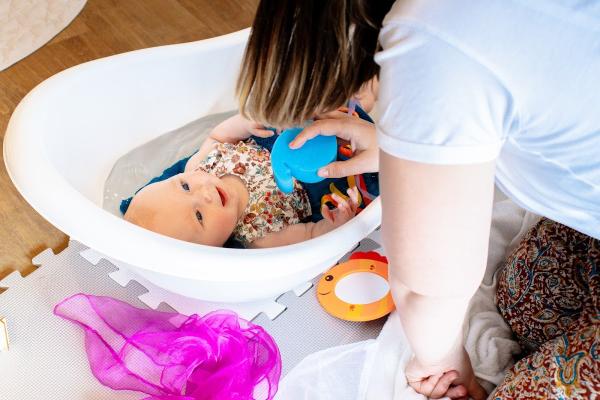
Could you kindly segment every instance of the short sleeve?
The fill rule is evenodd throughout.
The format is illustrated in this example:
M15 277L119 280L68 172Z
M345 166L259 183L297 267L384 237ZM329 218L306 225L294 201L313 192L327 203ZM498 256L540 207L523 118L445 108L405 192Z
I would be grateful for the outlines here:
M381 66L377 127L379 147L385 152L397 157L414 161L436 164L466 164L490 161L497 157L507 133L513 123L513 102L510 94L489 67L483 65L454 43L444 40L423 28L392 22L385 25L379 37L384 50L377 54L375 60Z

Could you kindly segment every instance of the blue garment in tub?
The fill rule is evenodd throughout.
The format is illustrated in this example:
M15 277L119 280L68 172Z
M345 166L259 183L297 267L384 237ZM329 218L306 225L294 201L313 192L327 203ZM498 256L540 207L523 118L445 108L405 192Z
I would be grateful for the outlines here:
M330 184L332 183L344 194L349 187L347 178L328 178L316 183L301 183L308 195L312 212L312 214L309 221L316 222L322 219L321 211L321 200L323 196L330 193ZM171 166L164 170L162 174L152 179L145 185L136 191L136 193L146 186L153 183L162 181L180 173L184 172L187 162L191 156L189 156L176 162ZM373 196L379 196L378 173L366 173L362 175L367 192ZM277 135L267 138L263 138L252 136L252 138L259 145L271 151L277 137ZM357 106L356 111L359 117L370 122L374 122L364 110ZM120 211L125 214L133 197L121 201ZM338 153L338 161L346 160L347 158ZM364 207L364 200L361 206Z
M137 190L134 195L138 193L142 189L147 186L151 184L165 180L173 176L184 172L187 161L192 157L190 156L185 158L178 161L174 164L163 171L161 175L154 178L144 185ZM119 208L122 214L124 215L128 209L131 202L134 196L128 198L121 201Z

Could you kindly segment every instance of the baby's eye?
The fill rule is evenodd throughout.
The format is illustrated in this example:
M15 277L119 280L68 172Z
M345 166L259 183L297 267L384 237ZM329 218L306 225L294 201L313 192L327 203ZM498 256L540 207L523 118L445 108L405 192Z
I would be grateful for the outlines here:
M190 189L188 184L184 182L183 183L182 181L181 186L185 191L189 191Z
M196 217L199 222L202 222L203 220L202 213L201 215L200 211L196 211Z

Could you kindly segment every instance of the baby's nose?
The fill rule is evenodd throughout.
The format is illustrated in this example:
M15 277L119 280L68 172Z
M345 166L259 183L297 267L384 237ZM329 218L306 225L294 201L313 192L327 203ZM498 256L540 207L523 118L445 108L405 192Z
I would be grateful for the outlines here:
M201 188L201 194L202 198L205 202L210 204L212 201L211 189L209 187L203 186Z

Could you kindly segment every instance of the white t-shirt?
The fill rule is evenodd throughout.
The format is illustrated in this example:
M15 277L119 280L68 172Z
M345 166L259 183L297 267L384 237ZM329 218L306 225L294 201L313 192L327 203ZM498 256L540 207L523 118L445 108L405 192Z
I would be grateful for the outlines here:
M523 207L596 238L600 238L600 1L568 0L398 0L386 18L379 37L383 48L374 58L381 67L377 127L379 144L383 151L400 158L433 164L463 164L485 162L497 158L496 182L505 193Z

